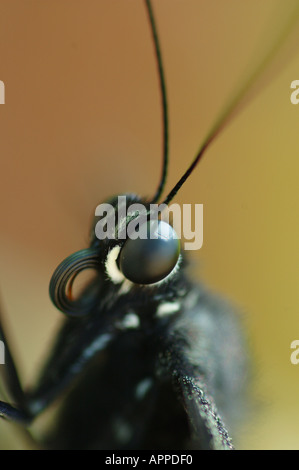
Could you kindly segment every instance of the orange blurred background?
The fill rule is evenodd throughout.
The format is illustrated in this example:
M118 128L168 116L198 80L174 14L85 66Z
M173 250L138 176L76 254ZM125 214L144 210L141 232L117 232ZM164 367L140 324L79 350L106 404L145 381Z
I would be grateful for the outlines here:
M150 196L155 191L160 174L161 158L161 118L158 79L149 26L143 2L139 0L53 0L49 2L34 0L0 0L0 79L5 83L6 103L0 107L1 202L0 267L0 287L6 322L25 384L32 381L50 345L61 317L49 300L48 285L53 271L63 258L87 245L90 222L95 206L108 196L128 191ZM298 418L299 367L290 363L290 343L299 337L299 248L299 107L290 103L290 83L299 78L299 52L276 68L273 78L219 136L174 201L180 203L202 203L204 207L204 244L201 250L191 254L194 260L193 275L235 303L243 314L255 362L255 381L251 392L263 405L240 432L237 447L244 449L299 449ZM225 0L153 0L162 51L168 91L170 122L170 164L167 189L171 189L187 167L205 135L249 70L269 47L278 29L292 11L297 0ZM0 448L26 448L18 428L0 421Z

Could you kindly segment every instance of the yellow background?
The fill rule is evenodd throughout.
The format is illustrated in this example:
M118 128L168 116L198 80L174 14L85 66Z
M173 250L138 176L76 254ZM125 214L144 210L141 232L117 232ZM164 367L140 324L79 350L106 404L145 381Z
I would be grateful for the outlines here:
M0 107L0 206L0 287L6 322L25 383L30 383L36 373L62 315L52 306L48 296L48 282L57 264L69 254L86 246L90 221L95 206L109 195L130 191L150 196L155 190L161 171L161 125L158 80L149 27L143 3L139 0L50 0L0 0L0 78L6 84L6 104ZM299 367L290 363L290 343L299 337L299 187L299 107L290 103L290 83L299 78L299 52L289 50L268 76L259 93L230 123L213 144L174 202L204 204L204 247L194 254L194 275L235 303L243 313L255 363L255 382L251 392L262 404L240 434L238 448L278 449L299 448L298 418ZM170 164L167 188L171 189L191 160L204 136L245 76L271 44L279 27L297 1L262 0L155 0L153 4L157 20L167 82L170 120ZM26 448L21 436L14 426L0 422L0 448Z

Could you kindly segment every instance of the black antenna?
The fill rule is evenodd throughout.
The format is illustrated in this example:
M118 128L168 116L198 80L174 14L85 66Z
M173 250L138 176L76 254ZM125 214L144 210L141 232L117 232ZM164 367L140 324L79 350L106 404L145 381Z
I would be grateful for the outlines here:
M164 75L163 68L162 60L157 31L156 27L152 8L150 0L145 0L146 5L149 17L151 27L152 35L155 47L155 51L159 75L162 104L163 122L163 157L162 172L161 177L158 188L151 202L151 203L155 203L160 197L163 191L165 184L167 175L168 159L168 117L167 106L166 87Z
M191 164L187 170L170 192L163 202L165 204L169 203L177 193L194 169L209 146L210 144L219 133L232 115L236 108L240 103L255 81L261 74L266 67L273 58L293 28L298 19L299 9L297 5L290 19L279 35L271 49L262 59L249 77L245 82L243 86L239 89L231 103L225 108L214 126L207 136Z

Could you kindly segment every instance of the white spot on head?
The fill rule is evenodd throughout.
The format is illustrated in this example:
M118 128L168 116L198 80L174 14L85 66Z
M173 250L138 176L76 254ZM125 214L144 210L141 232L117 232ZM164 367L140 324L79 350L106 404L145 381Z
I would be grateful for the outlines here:
M140 382L139 383L136 387L136 390L135 395L138 400L141 400L146 394L153 384L153 380L150 378L146 378Z
M165 302L158 306L158 308L156 314L157 317L162 317L173 314L173 313L177 312L180 308L180 303L178 302Z
M123 282L121 287L119 291L119 295L121 295L127 293L131 288L134 284L130 281L127 279L126 278Z
M128 313L119 324L120 327L125 329L136 328L140 326L140 322L139 318L136 314L132 312L133 313Z
M120 246L115 246L115 247L111 249L107 256L106 262L105 264L106 272L110 279L116 284L120 283L125 280L124 276L118 268L116 261L119 255L120 250Z
M106 272L110 280L115 284L122 284L119 291L119 295L123 295L129 291L133 285L133 283L127 279L119 269L116 261L119 255L121 248L120 246L116 246L110 250L107 256L106 262L105 264Z

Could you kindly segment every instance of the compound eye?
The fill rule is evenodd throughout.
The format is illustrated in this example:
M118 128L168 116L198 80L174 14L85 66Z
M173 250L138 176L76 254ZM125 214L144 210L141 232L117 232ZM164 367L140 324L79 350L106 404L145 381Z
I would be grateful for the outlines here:
M119 257L119 265L120 269L126 278L135 283L140 284L151 284L159 281L165 278L175 267L179 257L180 251L180 242L176 233L172 227L167 222L154 220L145 222L140 225L140 229L138 233L143 234L138 238L128 238L121 251Z

